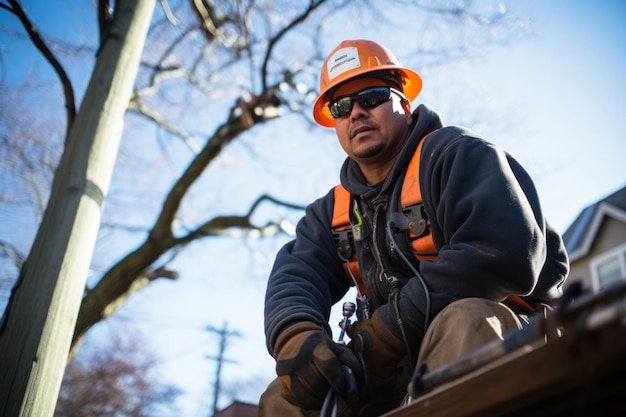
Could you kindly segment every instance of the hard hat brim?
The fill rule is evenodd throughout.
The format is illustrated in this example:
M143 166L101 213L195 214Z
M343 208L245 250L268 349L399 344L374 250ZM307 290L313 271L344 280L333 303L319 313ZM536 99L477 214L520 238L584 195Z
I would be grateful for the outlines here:
M402 73L402 87L404 95L411 101L415 100L421 91L422 87L422 77L416 72L407 68L399 67L396 65L382 65L374 68L369 67L339 75L324 91L321 91L313 106L313 115L316 122L322 126L332 128L336 125L332 116L326 99L326 95L329 91L354 78L372 72L383 70L396 70Z

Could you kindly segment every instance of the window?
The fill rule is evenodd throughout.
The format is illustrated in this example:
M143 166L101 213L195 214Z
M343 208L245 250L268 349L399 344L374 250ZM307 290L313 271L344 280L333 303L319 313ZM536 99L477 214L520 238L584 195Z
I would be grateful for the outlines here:
M590 263L592 286L595 293L608 284L626 279L626 243L604 254L593 259Z

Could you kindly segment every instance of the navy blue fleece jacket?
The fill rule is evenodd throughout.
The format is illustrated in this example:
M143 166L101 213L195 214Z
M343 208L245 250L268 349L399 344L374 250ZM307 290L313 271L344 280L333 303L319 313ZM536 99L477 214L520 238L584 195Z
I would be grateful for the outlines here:
M569 268L567 257L560 235L546 222L533 181L517 161L493 144L469 130L457 127L443 127L438 114L421 104L414 112L411 132L404 147L384 181L374 185L367 184L357 164L348 158L341 169L341 183L354 197L366 223L364 238L356 243L360 267L372 310L378 309L384 321L400 339L400 330L388 299L390 288L386 280L379 279L382 267L402 283L398 307L412 345L418 347L423 337L427 297L423 286L400 257L392 250L385 228L391 211L405 175L417 175L405 170L420 140L425 139L421 155L419 178L423 202L438 255L437 259L419 262L412 256L408 259L423 277L429 293L431 319L445 306L459 298L478 297L501 301L511 294L521 295L532 301L549 301L559 296ZM297 226L296 237L279 251L267 286L265 305L265 330L268 350L272 355L277 336L290 325L303 321L316 323L330 331L328 324L331 307L345 295L350 283L343 269L331 228L334 198L332 189L327 195L310 204ZM383 265L376 261L373 250L375 244L379 246ZM406 249L407 243L398 236L397 246Z

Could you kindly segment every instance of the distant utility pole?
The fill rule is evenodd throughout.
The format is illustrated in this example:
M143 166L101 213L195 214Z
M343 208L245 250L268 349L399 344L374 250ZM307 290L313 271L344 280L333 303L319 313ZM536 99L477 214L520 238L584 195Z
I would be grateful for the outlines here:
M128 0L115 3L115 19L97 57L91 79L76 117L68 129L66 146L56 171L48 203L29 256L23 266L0 324L0 417L48 417L53 415L65 368L76 321L82 298L106 198L123 130L125 113L129 103L145 41L155 5L155 0ZM17 8L18 2L11 0L13 6ZM41 137L44 141L46 132L41 132Z
M222 366L224 362L229 362L233 363L234 361L226 359L224 357L228 338L232 336L241 337L240 333L235 331L227 331L227 323L224 323L221 329L219 329L209 326L205 329L209 332L217 333L220 337L219 351L217 356L207 356L207 358L215 360L217 363L215 381L213 401L212 412L209 417L214 416L217 412L217 407L220 388L220 382Z

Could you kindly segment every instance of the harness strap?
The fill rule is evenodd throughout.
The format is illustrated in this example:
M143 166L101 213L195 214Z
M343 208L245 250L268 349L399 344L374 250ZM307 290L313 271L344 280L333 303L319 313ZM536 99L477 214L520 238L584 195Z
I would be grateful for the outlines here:
M527 313L534 313L543 310L547 305L539 303L533 305L522 298L518 295L514 294L510 294L503 302L503 303L514 309Z
M420 158L423 145L425 141L426 137L421 140L408 165L403 183L401 195L401 203L403 211L408 216L408 236L416 258L420 261L436 259L438 251L432 238L430 222L427 218L422 201L421 191L419 181Z
M362 296L366 294L366 290L361 275L355 247L352 227L350 219L350 214L352 203L352 199L349 192L340 184L334 188L334 204L332 226L334 236L337 243L339 257L344 261L343 266L346 273L352 281L351 285L357 286L358 295Z
M403 208L423 202L422 201L419 179L420 157L425 137L419 143L416 150L411 158L407 168L407 173L404 179L401 195L401 203ZM414 173L417 175L407 175L410 173Z

